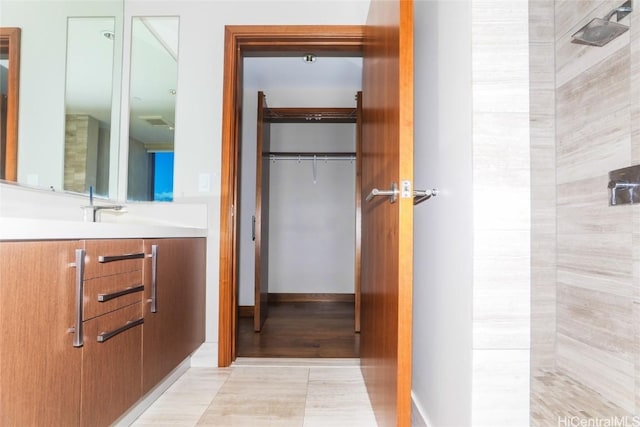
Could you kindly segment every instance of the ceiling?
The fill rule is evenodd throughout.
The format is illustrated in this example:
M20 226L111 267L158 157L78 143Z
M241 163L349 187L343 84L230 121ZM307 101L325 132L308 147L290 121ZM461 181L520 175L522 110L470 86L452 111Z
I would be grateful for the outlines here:
M249 57L244 59L244 86L263 89L287 87L293 89L307 88L320 89L330 89L343 88L348 89L361 88L362 58L338 57L317 57L315 61L311 63L304 62L302 55L298 57Z

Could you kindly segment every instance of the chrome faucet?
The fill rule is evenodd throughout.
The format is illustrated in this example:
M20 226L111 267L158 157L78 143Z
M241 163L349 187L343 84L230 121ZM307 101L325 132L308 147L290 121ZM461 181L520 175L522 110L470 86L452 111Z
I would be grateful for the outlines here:
M97 212L101 210L109 210L118 211L122 210L125 206L121 205L95 205L93 199L93 187L89 187L89 202L90 202L88 206L82 206L83 210L91 209L92 213L92 222L96 223L97 217Z
M96 222L97 216L97 212L101 210L110 210L119 211L121 210L125 207L121 205L101 205L99 206L95 205L91 205L90 208L92 208L92 222Z

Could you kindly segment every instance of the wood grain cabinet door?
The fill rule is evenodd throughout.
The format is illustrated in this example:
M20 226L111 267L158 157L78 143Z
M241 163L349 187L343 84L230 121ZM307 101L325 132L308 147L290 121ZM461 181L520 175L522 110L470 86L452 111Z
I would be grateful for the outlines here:
M143 392L147 392L175 368L204 342L205 332L205 238L186 238L184 239L165 239L145 240L144 245L146 256L143 272L143 279L145 286L143 352ZM154 257L148 256L155 253Z
M79 241L48 241L44 242L0 242L0 426L73 426L79 424L82 348L73 348L73 332L76 294L75 289L75 249L81 248Z
M142 308L140 302L84 322L84 338L82 376L82 400L80 425L90 427L108 426L120 416L142 396L142 356L141 352L142 332Z

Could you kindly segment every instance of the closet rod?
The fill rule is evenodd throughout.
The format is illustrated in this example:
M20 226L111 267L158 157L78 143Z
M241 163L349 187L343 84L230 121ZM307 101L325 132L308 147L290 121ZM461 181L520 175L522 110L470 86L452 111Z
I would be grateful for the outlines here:
M289 160L300 161L304 160L327 161L334 161L345 160L356 161L356 153L340 152L329 153L325 152L326 153L292 152L270 152L263 154L263 157L269 157L269 159L273 161L280 160Z
M314 157L318 159L324 159L329 157L334 158L338 158L355 159L356 153L354 152L265 152L262 157L267 157L279 159L287 158L300 159L313 159Z
M305 161L314 160L318 162L329 161L356 161L356 155L344 156L345 155L336 156L318 155L314 157L313 155L299 156L290 156L276 155L272 155L267 157L274 162L282 160L287 161L289 160L294 161Z

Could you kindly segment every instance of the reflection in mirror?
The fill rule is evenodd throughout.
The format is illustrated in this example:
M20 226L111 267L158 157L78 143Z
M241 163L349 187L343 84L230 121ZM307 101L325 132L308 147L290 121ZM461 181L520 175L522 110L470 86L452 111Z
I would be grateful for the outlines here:
M17 181L17 154L18 122L20 51L20 28L0 28L0 179L11 181Z
M175 103L177 76L179 17L134 17L132 23L130 87L129 155L128 162L128 182L127 199L137 201L171 201L173 197L173 161L175 114Z
M111 112L111 139L110 143L109 198L118 198L120 116L121 92L124 0L57 1L49 0L0 0L0 27L15 27L21 29L20 50L20 80L17 161L17 184L34 189L60 192L64 189L65 135L65 110L68 31L70 17L108 17L115 21L115 39L110 47L114 52L111 59L114 63L112 68L113 84ZM81 59L88 64L95 62L93 53L101 50L97 48Z
M68 22L65 105L65 144L64 167L64 190L85 193L92 187L94 194L107 197L109 193L109 180L112 90L114 55L115 17L69 17Z

